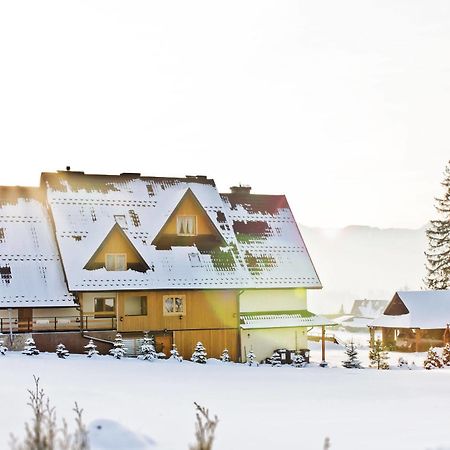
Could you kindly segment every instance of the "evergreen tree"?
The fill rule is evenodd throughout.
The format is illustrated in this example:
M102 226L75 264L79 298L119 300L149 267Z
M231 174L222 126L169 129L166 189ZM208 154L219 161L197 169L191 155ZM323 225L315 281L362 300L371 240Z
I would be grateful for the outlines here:
M256 356L252 349L250 350L248 354L246 356L247 360L246 364L249 366L257 366L259 365L257 361L256 360Z
M291 358L292 360L291 366L297 368L301 368L306 366L306 362L304 357L303 356L300 352L295 352L292 356Z
M437 368L441 368L443 365L436 351L431 347L428 351L426 359L424 361L424 368L428 370L434 369Z
M61 343L57 345L56 350L56 355L60 358L64 359L70 355L64 344Z
M388 353L385 346L384 346L379 338L374 343L369 352L370 367L375 367L379 370L389 369L388 357Z
M91 358L93 356L99 355L99 352L97 351L97 347L94 343L92 339L91 339L87 345L83 347L86 349L85 353L87 353L87 357Z
M140 354L137 359L153 361L157 359L158 357L155 347L154 338L155 337L151 336L149 338L148 332L145 332L144 335L143 341L140 350Z
M227 348L225 348L222 353L220 359L223 362L230 362L230 358L229 353Z
M30 356L37 355L40 353L36 346L35 342L32 337L26 339L24 348L22 352L22 354L25 354Z
M4 346L4 341L2 340L0 340L0 353L1 355L5 355L7 350L8 350L8 348Z
M205 364L207 361L207 354L206 350L201 342L197 342L196 346L191 358L191 361L196 363Z
M168 358L170 359L177 360L175 361L181 362L183 361L183 357L180 355L179 354L176 344L173 344L172 346L172 350L170 351L170 355L172 355Z
M109 354L115 358L120 360L124 355L125 357L126 350L123 343L122 337L120 333L117 333L115 339L113 348L109 350Z
M278 352L274 352L269 360L272 367L281 367L281 358L279 353Z
M450 160L444 172L444 179L442 183L445 190L444 195L440 198L436 199L436 207L439 218L432 221L426 232L429 241L428 252L426 252L427 262L427 275L425 279L426 286L430 289L441 290L450 289Z
M361 364L358 358L358 354L356 346L352 340L350 343L345 345L345 354L347 355L347 359L345 361L341 361L344 368L351 368L362 369Z
M442 355L442 359L443 365L450 366L450 345L448 342L443 349Z

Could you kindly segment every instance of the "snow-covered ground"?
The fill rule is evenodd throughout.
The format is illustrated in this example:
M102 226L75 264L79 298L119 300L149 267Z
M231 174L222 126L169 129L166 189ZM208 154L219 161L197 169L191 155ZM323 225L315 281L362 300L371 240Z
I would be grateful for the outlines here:
M388 371L344 369L339 366L344 357L342 346L327 344L329 368L319 368L320 344L310 343L313 362L309 367L301 369L289 367L273 368L269 366L250 367L240 364L225 364L212 359L205 365L167 361L148 362L130 358L119 360L106 356L89 359L82 355L72 355L66 360L58 359L54 353L30 357L12 351L0 357L1 384L0 449L8 448L9 432L22 436L24 421L30 418L26 389L33 386L33 374L40 377L41 383L60 417L65 417L72 424L74 401L78 402L84 410L84 420L90 427L94 450L105 449L136 449L187 450L194 437L194 401L208 407L220 419L214 450L250 449L322 449L324 438L329 435L333 450L389 449L422 450L450 447L448 412L450 397L450 368L431 371L422 370L423 354L405 355L408 360L416 359L417 369ZM367 363L366 349L359 351L363 363ZM391 355L394 366L398 355Z

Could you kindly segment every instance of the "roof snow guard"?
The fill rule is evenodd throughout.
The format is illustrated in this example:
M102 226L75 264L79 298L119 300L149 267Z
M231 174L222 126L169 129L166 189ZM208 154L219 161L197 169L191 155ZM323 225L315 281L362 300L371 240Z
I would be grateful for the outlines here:
M434 291L398 291L388 305L383 314L368 324L369 327L384 328L394 328L398 329L403 328L426 329L445 329L450 322L450 290L438 290Z
M219 194L213 180L202 177L170 178L144 177L135 174L116 176L62 172L42 174L41 185L46 192L56 229L56 235L70 291L93 291L155 289L216 289L322 287L291 211L284 196L262 196L250 194ZM119 223L135 249L142 257L149 269L144 272L130 269L122 271L108 271L104 268L89 270L83 268L99 247L115 223ZM189 236L173 245L161 245L160 234L187 192L197 201L215 233L207 243Z
M253 312L241 313L240 318L240 325L242 329L258 329L275 328L298 327L331 326L336 325L336 324L326 318L314 314L306 310L298 310L296 311L286 311L264 312Z
M74 298L68 291L65 284L63 272L50 222L45 207L41 202L39 189L33 188L0 187L0 308L35 307L50 307L75 306Z

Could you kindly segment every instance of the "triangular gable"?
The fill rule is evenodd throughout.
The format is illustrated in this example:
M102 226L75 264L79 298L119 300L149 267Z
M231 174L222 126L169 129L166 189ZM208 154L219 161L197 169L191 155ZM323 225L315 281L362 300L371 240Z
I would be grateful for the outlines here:
M111 229L95 252L84 267L84 269L90 270L94 270L105 266L105 253L127 253L127 267L137 271L143 272L147 271L149 267L132 242L117 222Z
M225 246L226 242L220 232L215 225L191 189L188 188L152 242L152 245L155 245L157 249L168 249L174 246L190 246L195 245L200 249L210 249L221 245ZM192 236L182 236L177 234L176 227L177 215L197 215L197 234Z
M386 315L402 315L410 313L407 307L397 292L396 292L394 296L390 302L387 306L383 314Z

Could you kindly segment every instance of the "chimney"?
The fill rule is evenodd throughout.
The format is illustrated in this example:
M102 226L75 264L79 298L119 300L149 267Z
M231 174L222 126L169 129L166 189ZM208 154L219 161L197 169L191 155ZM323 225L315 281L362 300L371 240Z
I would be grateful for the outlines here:
M251 186L247 185L243 185L239 184L239 186L234 186L230 187L230 189L231 193L236 194L250 194L251 190Z

